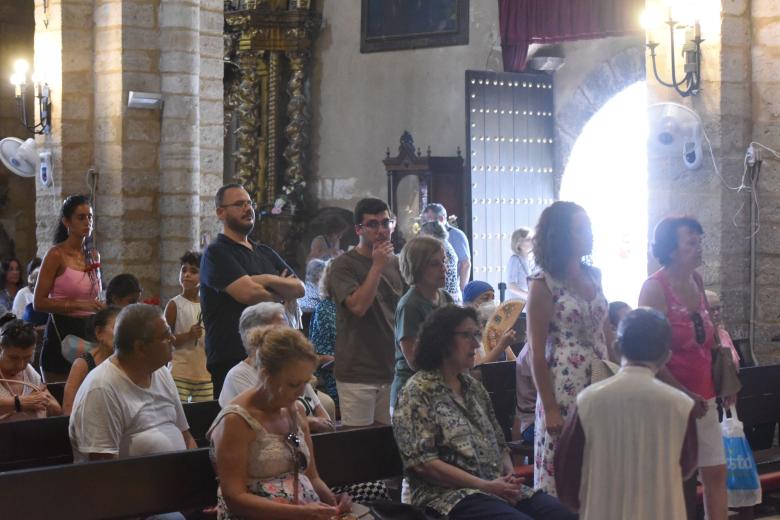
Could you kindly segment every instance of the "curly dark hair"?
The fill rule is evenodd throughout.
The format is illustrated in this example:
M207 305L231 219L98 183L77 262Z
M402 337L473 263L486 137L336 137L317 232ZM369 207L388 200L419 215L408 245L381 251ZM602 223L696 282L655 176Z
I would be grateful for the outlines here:
M574 215L581 212L585 212L584 208L573 202L558 201L544 209L537 223L533 240L533 246L534 258L537 265L554 277L558 278L563 277L567 263L575 253L572 247L572 223Z
M180 265L188 264L200 269L200 266L202 254L197 251L186 251L180 258Z
M670 265L672 261L671 255L678 248L678 240L677 231L681 228L686 227L696 234L701 235L705 234L703 228L697 219L691 216L670 216L661 220L656 226L654 230L654 237L651 247L653 255L661 265L666 266Z
M432 370L440 368L452 349L452 340L455 329L467 319L471 319L478 323L478 317L475 309L468 307L460 307L453 304L438 308L429 314L422 325L418 340L415 361L420 370Z

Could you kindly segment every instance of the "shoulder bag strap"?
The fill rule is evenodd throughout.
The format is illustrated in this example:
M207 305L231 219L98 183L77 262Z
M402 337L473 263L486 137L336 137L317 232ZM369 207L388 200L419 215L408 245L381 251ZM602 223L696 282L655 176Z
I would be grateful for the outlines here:
M294 504L299 504L299 461L298 463L300 446L289 445L292 457L294 481L293 480L294 489L293 496ZM290 421L291 429L290 434L296 436L294 437L299 438L299 442L305 442L305 439L301 439L298 437L297 414L294 404L292 408L287 408L289 423Z

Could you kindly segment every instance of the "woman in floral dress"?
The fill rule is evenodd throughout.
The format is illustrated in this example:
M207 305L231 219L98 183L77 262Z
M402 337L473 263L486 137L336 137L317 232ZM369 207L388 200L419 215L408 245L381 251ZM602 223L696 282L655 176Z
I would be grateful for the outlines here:
M541 271L530 278L528 303L526 307L532 368L538 394L536 406L534 487L556 495L553 461L556 443L565 421L576 401L577 394L591 383L592 361L608 358L604 329L609 307L601 289L600 272L583 261L592 251L593 238L589 219L583 208L571 202L558 201L544 210L537 225L534 240L536 263Z

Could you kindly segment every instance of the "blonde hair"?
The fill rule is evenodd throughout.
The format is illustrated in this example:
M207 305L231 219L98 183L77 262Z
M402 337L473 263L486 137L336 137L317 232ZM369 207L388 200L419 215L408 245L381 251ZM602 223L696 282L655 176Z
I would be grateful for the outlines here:
M257 368L263 367L268 374L276 374L289 364L296 361L308 361L316 364L318 357L312 345L300 331L287 327L258 327L249 332L248 336L249 344L257 349L255 355Z
M404 246L399 255L399 265L402 276L405 282L409 285L414 285L420 278L429 261L433 255L440 251L444 252L444 246L442 241L431 236L417 236L408 241Z
M527 238L531 233L532 229L524 227L520 227L513 232L511 236L511 248L513 253L518 253L518 249L523 240Z

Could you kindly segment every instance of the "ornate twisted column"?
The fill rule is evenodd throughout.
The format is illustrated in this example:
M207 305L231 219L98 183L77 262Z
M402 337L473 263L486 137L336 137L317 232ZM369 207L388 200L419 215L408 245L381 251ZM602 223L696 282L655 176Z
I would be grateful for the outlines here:
M285 135L287 139L287 145L283 155L287 162L287 167L284 173L284 184L288 191L288 195L295 195L294 199L302 199L305 182L305 174L306 146L309 140L308 129L308 122L307 99L305 93L305 69L309 53L305 51L293 51L287 53L291 71L287 87L289 99L287 106L288 123L285 129Z
M257 65L262 56L263 52L245 51L239 55L239 65L241 69L241 76L238 89L238 104L236 108L239 120L239 124L236 133L238 148L236 159L236 177L247 189L251 193L257 193L259 164L257 149L257 143L260 127L260 86L258 69Z

